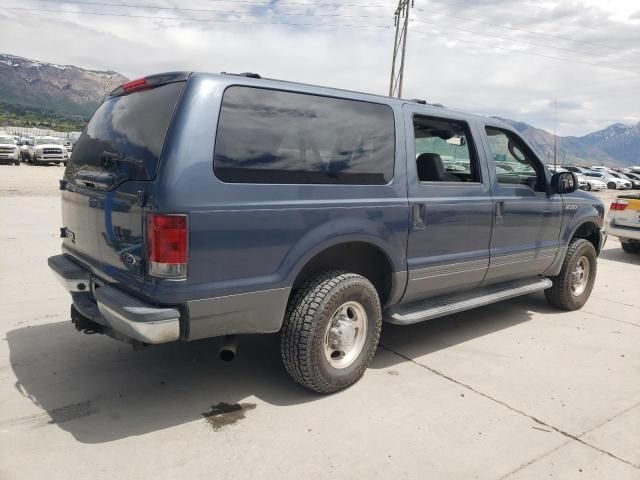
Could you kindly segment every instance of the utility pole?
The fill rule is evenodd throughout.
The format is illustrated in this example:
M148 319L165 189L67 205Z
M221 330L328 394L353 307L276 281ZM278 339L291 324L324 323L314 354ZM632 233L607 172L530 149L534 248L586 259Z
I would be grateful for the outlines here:
M554 146L553 144L554 150L554 170L556 166L557 168L557 100L554 96Z
M409 10L413 5L413 0L399 0L398 5L394 13L395 35L392 64L390 84L389 92L389 96L400 98L402 94L403 78L409 18ZM398 56L400 53L399 69L397 69L398 65Z

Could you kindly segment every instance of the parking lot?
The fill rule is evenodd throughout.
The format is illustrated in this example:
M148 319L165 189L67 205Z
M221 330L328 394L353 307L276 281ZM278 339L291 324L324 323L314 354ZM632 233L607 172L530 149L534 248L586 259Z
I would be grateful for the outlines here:
M245 337L240 340L236 362L220 363L216 339L136 350L106 337L76 333L69 320L70 297L49 271L46 258L59 252L60 213L57 181L63 173L62 167L0 166L0 216L5 227L0 237L0 330L0 479L259 478L334 478L537 479L545 478L640 479L640 257L623 253L616 239L610 238L600 258L596 285L587 306L576 312L560 312L549 308L542 295L531 295L410 327L384 326L381 343L371 368L357 385L333 396L319 397L292 383L281 365L277 335ZM607 205L614 193L603 193Z

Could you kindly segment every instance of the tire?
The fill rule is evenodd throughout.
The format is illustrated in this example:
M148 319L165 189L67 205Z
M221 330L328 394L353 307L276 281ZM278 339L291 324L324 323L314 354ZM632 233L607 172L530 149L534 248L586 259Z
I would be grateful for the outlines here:
M640 243L625 242L621 242L622 248L624 252L632 254L639 253L640 253Z
M586 188L587 191L591 191L592 189L592 187L590 183L587 183Z
M281 332L281 354L285 368L294 381L313 391L324 394L332 393L351 386L361 378L373 358L378 344L382 322L381 307L377 291L368 279L356 274L340 271L329 271L313 277L294 293L289 302ZM339 326L343 325L362 325L356 329L349 327L343 331ZM340 346L331 343L331 337L335 343L345 338L346 345ZM349 338L354 335L353 344L348 346Z
M557 308L570 311L579 309L585 304L589 297L595 281L597 269L597 255L594 246L588 240L578 238L572 240L566 253L559 276L550 278L554 285L545 291L545 296L549 304ZM574 276L579 274L579 264L584 267L584 262L588 262L588 269L582 268L583 274L586 270L586 278L580 283Z
M617 188L616 184L614 182L610 182L607 184L607 188L609 189L613 189L616 190Z

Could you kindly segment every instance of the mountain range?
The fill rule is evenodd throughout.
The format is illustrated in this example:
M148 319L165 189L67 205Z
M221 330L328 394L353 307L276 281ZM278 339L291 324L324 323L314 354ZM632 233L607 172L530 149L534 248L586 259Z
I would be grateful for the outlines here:
M597 165L617 166L634 165L640 165L640 122L632 125L616 123L598 131L580 137L570 136L557 136L557 150L558 154L557 163L562 164L573 164L586 166ZM552 163L554 152L554 135L544 130L532 126L526 123L499 117L494 117L512 126L528 141L544 162Z
M7 54L0 54L0 107L12 115L0 116L2 122L24 119L27 111L32 118L34 111L43 115L77 119L75 123L81 125L87 121L104 97L117 86L127 81L126 77L114 71L103 71L89 70L70 65L60 65L33 60ZM579 137L569 136L557 138L558 163L569 163L587 166L601 164L612 166L640 165L640 123L629 125L615 123L602 130ZM551 133L520 121L496 117L514 127L532 146L544 161L553 162L554 137Z
M58 115L78 116L84 118L89 118L107 93L128 79L117 72L88 70L69 65L60 65L32 60L8 54L0 54L0 102L6 106L27 108Z

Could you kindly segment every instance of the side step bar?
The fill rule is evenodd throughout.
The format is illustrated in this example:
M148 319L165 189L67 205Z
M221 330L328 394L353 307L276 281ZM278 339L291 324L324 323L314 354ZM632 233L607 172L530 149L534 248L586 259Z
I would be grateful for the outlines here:
M552 281L546 278L537 277L532 279L521 280L495 285L466 292L442 296L419 301L404 305L399 305L388 308L385 312L385 321L393 324L404 325L416 323L483 306L514 297L527 294L546 289L552 286Z

